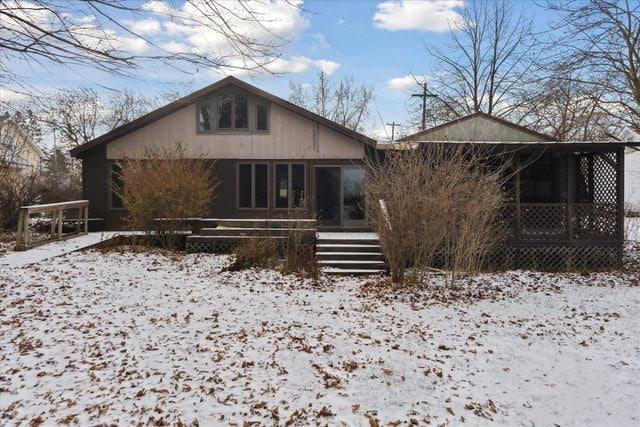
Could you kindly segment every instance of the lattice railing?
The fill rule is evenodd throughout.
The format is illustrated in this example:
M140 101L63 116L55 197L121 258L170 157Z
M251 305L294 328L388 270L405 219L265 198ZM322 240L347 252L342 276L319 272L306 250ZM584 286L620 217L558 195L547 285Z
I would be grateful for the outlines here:
M619 217L619 206L615 203L564 203L560 204L520 204L520 210L521 216L519 222L517 216L517 204L506 205L502 210L500 216L500 221L507 233L507 240L511 242L532 242L611 241L617 241L621 239L622 227Z
M567 204L520 204L521 217L517 237L520 240L535 241L545 241L568 240Z
M603 204L597 203L595 204L576 204L572 205L572 225L573 239L578 240L618 240L621 238L622 226L619 222L618 208L617 204Z

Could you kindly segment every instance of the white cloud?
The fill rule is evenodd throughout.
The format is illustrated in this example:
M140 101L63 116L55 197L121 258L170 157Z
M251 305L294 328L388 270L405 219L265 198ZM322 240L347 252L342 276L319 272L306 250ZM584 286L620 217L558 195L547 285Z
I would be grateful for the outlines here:
M436 32L441 32L448 31L451 25L460 25L461 17L455 9L464 7L464 0L443 0L421 1L397 0L387 0L377 5L377 11L373 16L374 25L378 28L392 31L407 30L416 30Z
M5 87L0 87L0 101L5 102L12 102L24 100L28 98L24 93L17 92Z
M429 79L428 77L423 75L405 75L407 76L393 78L387 81L387 88L394 90L406 90L417 85L422 83Z
M185 53L190 51L190 46L183 43L181 43L174 41L168 41L170 42L165 42L157 44L161 47L161 48L171 53L177 54L178 53Z
M335 25L343 25L345 22L345 20L341 18L339 18L335 23Z
M327 41L325 35L321 33L313 33L315 34L311 34L311 38L315 40L315 41L311 48L312 51L316 51L326 49L330 47L330 45Z
M288 59L279 58L268 66L267 67L268 70L275 73L300 73L308 71L312 67L319 69L330 75L334 73L340 66L340 64L333 61L321 59L317 60L302 56L297 56L287 60Z
M313 61L314 65L320 69L328 75L332 75L340 66L341 64L338 63L333 61L320 59L322 60L317 60Z
M151 35L156 34L161 32L162 27L159 21L154 19L145 19L137 21L124 21L125 25L133 32L137 34L144 35Z

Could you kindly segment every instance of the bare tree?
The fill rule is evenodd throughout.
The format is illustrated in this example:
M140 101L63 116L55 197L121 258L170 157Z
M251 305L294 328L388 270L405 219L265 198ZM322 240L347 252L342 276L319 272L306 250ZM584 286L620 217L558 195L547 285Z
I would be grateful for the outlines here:
M109 98L105 113L100 122L107 131L128 123L150 112L155 106L155 101L146 97L140 93L132 90L125 89L125 90L115 92Z
M599 107L614 118L640 130L640 2L633 0L592 0L586 1L563 0L548 2L548 8L562 14L562 18L555 27L564 31L564 36L558 43L562 49L559 55L571 58L569 65L574 69L582 71L580 81L595 84L603 89L603 95L599 100ZM567 81L574 76L566 76Z
M345 77L336 82L325 73L320 71L316 82L310 86L290 82L290 91L289 100L293 103L316 113L328 119L354 130L362 130L363 125L369 114L370 105L374 97L373 87L364 84L357 86L352 77Z
M49 126L59 137L59 141L62 145L72 148L88 142L96 137L100 129L100 123L104 113L104 108L100 101L97 92L88 88L75 89L60 91L54 95L50 103L46 108L47 114L46 121Z
M603 140L619 133L619 121L611 117L603 108L601 102L606 96L606 87L586 82L580 75L580 71L568 69L564 65L554 66L548 77L523 93L520 105L522 109L521 121L531 128L548 134L559 140L572 141Z
M0 4L0 83L25 88L24 78L11 66L17 61L43 65L53 64L88 67L119 75L126 75L146 61L158 61L184 71L186 66L193 65L206 68L225 69L262 70L280 56L280 50L290 41L280 19L268 17L269 9L279 8L278 13L288 10L294 14L300 11L298 3L293 0L274 4L266 0L251 2L228 2L217 0L186 0L178 7L172 2L131 2L127 0L88 0L78 1L56 0L3 0ZM197 34L201 45L188 46L153 37L138 24L141 22L169 25L174 32L189 35Z
M428 46L426 52L437 60L438 67L433 75L431 87L441 100L460 116L481 110L494 116L507 116L514 107L511 102L511 95L516 88L524 83L524 78L534 65L536 52L531 50L533 40L532 25L522 12L516 15L513 11L513 3L503 0L473 0L461 12L461 23L452 24L449 34L452 44L446 49L434 45Z

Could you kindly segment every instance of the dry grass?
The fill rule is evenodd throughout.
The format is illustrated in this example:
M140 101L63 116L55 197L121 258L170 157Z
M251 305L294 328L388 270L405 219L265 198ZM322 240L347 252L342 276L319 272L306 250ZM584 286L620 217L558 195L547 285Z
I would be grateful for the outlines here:
M237 271L254 267L263 268L273 268L277 266L279 262L279 248L276 240L265 237L252 237L235 246L234 252L237 257L232 264L228 267L228 271Z
M391 268L392 279L394 283L422 282L426 280L431 267L440 266L450 271L452 285L459 273L470 274L480 271L487 253L499 240L502 235L497 218L504 201L504 194L502 188L504 172L502 167L492 166L492 156L460 146L446 146L433 144L422 149L389 152L383 161L369 163L368 168L369 175L365 189L367 195L369 216L379 235L380 243Z
M287 218L290 222L284 251L285 257L282 267L282 271L286 274L295 273L302 274L311 278L318 278L320 273L318 264L313 250L310 249L311 243L307 240L309 225L308 220L316 219L315 214L311 200L303 196L298 205L291 208L288 212Z
M145 241L154 241L166 248L177 248L180 244L183 232L189 229L190 225L186 218L205 216L210 212L218 183L214 176L215 163L202 157L194 158L186 158L184 149L179 145L172 149L147 149L142 159L127 159L119 163L121 168L122 187L114 186L113 191L120 197L127 212L125 222L131 230L142 230L146 232Z

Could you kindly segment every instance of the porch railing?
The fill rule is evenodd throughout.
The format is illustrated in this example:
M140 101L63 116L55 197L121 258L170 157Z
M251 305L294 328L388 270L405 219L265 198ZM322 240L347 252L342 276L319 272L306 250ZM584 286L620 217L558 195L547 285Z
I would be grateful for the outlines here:
M508 234L508 240L512 242L546 242L569 241L619 241L622 237L622 224L620 224L618 206L614 203L523 203L519 204L513 203L505 206L502 215L503 222Z
M16 250L25 250L30 248L53 240L57 240L76 235L88 233L88 214L89 200L79 200L66 202L26 206L20 208L17 234L16 239ZM29 225L30 215L40 213L50 214L50 227L48 239L42 239L36 242L31 241ZM73 231L63 233L63 225L65 222L75 224ZM67 217L66 220L64 215L67 211L77 212L77 215Z

